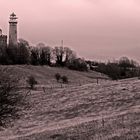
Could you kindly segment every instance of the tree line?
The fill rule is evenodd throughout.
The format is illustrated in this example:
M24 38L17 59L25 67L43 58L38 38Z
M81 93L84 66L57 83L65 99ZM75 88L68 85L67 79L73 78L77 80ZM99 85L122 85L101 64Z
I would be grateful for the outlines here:
M0 52L0 64L5 65L16 65L16 64L20 65L24 64L39 65L44 65L62 67L66 67L70 69L78 70L83 71L87 71L87 65L84 59L80 58L77 57L76 52L75 52L71 49L69 47L57 46L53 48L42 43L37 44L35 47L30 46L28 42L27 41L23 39L19 39L18 44L17 46L9 46L5 48L1 47Z
M30 46L28 42L29 41L27 41L23 39L19 39L18 44L17 46L0 47L0 64L5 65L26 65L24 64L31 65L42 65L40 66L46 65L54 67L66 67L73 70L83 71L94 70L105 74L112 78L113 80L120 79L135 77L140 75L140 71L139 64L133 60L128 59L130 58L124 57L120 58L120 60L111 62L110 61L106 63L101 62L89 61L85 60L82 58L78 58L75 51L68 47L58 46L54 47L46 46L45 44L41 43L38 44L34 47Z
M91 70L95 70L95 71L103 73L107 75L114 80L129 78L135 77L139 77L140 75L140 69L139 65L136 61L132 60L131 60L127 57L122 57L118 60L114 60L113 62L108 61L110 62L105 63L101 62L89 61L86 62L89 64Z

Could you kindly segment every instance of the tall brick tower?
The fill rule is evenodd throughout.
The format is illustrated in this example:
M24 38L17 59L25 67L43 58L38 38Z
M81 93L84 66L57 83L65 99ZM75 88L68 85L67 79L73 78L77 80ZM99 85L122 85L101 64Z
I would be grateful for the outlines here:
M10 16L9 25L9 46L17 46L17 25L18 21L17 23L17 18L15 14L13 12Z

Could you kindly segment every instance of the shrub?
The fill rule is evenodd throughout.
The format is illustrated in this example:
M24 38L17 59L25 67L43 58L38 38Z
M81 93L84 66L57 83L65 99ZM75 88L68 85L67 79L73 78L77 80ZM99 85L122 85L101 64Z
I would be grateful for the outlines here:
M19 85L18 87L19 79L15 78L16 77L11 77L6 73L1 72L0 83L0 126L7 126L11 120L18 118L19 118L20 115L19 112L20 105L23 103L21 103L22 99L22 95L20 94Z
M99 63L97 68L95 70L99 72L103 73L107 75L114 80L122 79L127 78L135 77L139 76L139 67L133 66L128 64L130 63L127 62L127 58L124 62L124 60L118 63L117 61L113 62L108 62L107 64L105 63ZM134 63L133 60L132 62Z
M57 81L58 83L61 78L61 76L58 72L57 74L56 72L55 77Z
M68 63L67 66L69 69L80 71L87 71L88 69L87 64L83 59L77 58L79 59L75 59Z
M32 76L29 76L27 81L26 81L29 85L31 89L35 89L34 88L37 83L36 79Z
M61 78L63 83L68 83L68 77L66 76L62 76Z

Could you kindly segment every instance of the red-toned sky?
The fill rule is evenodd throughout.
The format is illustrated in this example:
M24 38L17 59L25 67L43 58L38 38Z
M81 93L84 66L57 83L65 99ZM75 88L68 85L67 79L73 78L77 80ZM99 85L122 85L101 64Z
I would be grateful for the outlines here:
M0 0L0 28L2 28L4 33L8 35L8 22L9 14L14 11L19 18L18 30L18 34L19 38L23 38L27 40L32 44L36 44L42 42L52 46L59 45L63 38L65 45L71 47L81 55L81 56L92 59L105 60L116 58L123 56L127 56L140 61L140 0Z

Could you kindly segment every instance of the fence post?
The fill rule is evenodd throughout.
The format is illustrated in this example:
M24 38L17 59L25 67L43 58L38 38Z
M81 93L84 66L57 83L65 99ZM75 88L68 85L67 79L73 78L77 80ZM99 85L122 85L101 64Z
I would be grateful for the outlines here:
M97 85L99 83L99 79L97 77Z

